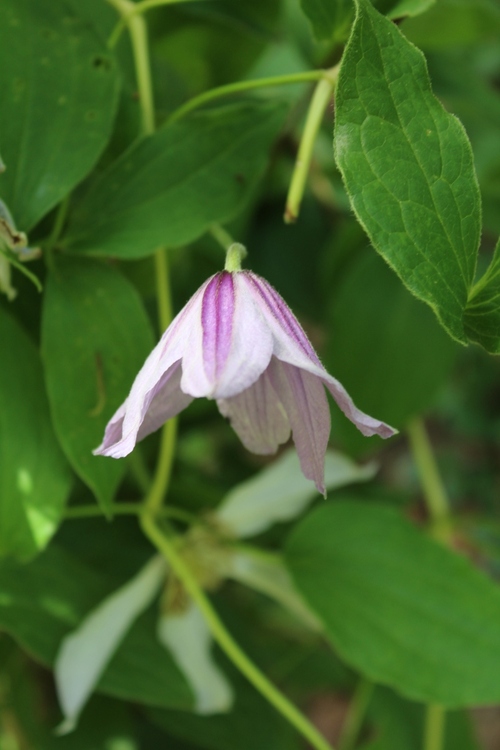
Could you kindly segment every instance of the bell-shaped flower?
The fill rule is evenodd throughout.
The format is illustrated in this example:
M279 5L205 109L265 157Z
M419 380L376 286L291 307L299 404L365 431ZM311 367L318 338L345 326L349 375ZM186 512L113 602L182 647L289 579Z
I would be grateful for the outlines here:
M304 475L314 481L319 491L325 494L324 459L330 432L330 417L325 386L346 416L367 436L377 434L385 438L392 436L396 430L358 410L342 385L325 370L301 326L282 298L264 279L253 273L239 268L242 246L234 245L229 250L225 270L208 279L175 318L149 356L135 379L128 397L107 425L103 441L94 453L118 458L128 455L139 441L187 406L193 398L204 397L215 399L222 415L229 418L232 426L247 449L257 454L273 454L292 434Z

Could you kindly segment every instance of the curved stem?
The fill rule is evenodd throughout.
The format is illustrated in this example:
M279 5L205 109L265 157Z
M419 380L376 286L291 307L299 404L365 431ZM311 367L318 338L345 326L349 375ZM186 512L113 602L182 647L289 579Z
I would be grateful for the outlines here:
M365 678L361 678L353 695L344 724L339 744L339 750L353 750L356 744L372 694L374 684Z
M284 219L286 223L293 223L298 217L301 202L310 165L315 141L325 112L337 82L339 66L323 72L322 78L317 85L312 98L307 115L305 124L290 185L285 208Z
M215 640L231 660L255 687L309 742L317 750L333 750L333 748L301 712L279 691L247 656L229 633L186 563L176 549L174 544L167 538L157 526L151 513L146 512L141 515L141 524L144 532L153 544L165 557L172 569L203 614Z
M209 232L213 237L226 252L229 248L234 242L234 241L230 234L219 224L213 223L209 228Z
M149 60L147 30L147 26L143 17L135 13L135 4L129 0L108 0L115 8L121 16L121 20L128 28L131 40L135 66L142 118L142 130L145 135L153 133L155 128L153 93ZM112 46L118 39L121 30L116 26L107 45Z
M231 95L260 88L285 85L306 82L317 81L325 77L325 70L313 70L295 74L256 79L249 81L244 81L226 85L211 89L193 98L175 110L168 119L169 124L175 122L187 115L190 112L211 101Z
M431 532L435 538L447 545L451 540L451 530L449 504L447 496L424 424L421 419L415 418L408 424L407 431L413 456L418 470L428 512L431 519Z
M451 528L449 502L423 421L417 417L409 423L407 429L413 456L418 469L428 512L431 519L431 526L430 530L435 539L445 545L450 545L452 540L452 526ZM423 750L442 750L444 745L446 712L442 706L437 704L429 704L426 708L426 715Z
M76 506L67 508L64 513L64 519L71 520L84 518L101 517L107 519L102 510L97 504ZM130 515L137 516L144 512L144 507L142 502L122 502L111 505L109 513L110 516ZM199 523L199 519L195 515L183 510L169 506L168 508L163 508L160 512L161 516L184 522L191 525Z

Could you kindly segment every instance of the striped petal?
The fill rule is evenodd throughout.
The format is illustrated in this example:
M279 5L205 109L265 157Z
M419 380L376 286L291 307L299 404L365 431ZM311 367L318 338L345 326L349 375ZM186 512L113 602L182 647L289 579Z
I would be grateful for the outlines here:
M279 446L287 441L290 435L290 425L285 410L272 385L268 374L266 370L255 383L241 393L228 399L219 399L217 403L220 413L225 417L229 418L231 425L246 448L257 454L274 454Z
M356 407L353 401L341 383L330 375L322 365L300 324L279 294L262 278L250 272L240 272L249 294L253 296L273 336L273 353L277 359L301 369L317 377L323 382L342 411L366 437L377 434L385 439L398 432L388 425L364 413Z
M205 397L219 399L231 398L250 387L267 368L272 352L272 335L254 300L246 291L246 286L242 284L241 273L222 272L211 279L205 288L197 325L191 328L183 360L182 391L194 397Z

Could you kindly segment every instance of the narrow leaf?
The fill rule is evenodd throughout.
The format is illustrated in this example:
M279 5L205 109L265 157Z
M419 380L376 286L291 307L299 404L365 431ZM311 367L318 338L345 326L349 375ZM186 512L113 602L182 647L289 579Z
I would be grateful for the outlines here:
M78 17L63 0L2 0L0 11L0 143L6 170L0 176L0 193L8 204L19 228L26 232L67 194L93 167L110 136L118 96L118 77L116 63L91 26Z
M480 344L489 352L493 354L500 354L500 239L497 244L491 264L484 275L473 288L466 310L464 321L467 334L471 340Z
M43 548L57 529L71 485L71 473L57 442L51 424L40 359L35 347L19 325L0 306L0 350L2 354L2 364L0 368L0 556L11 555L26 559Z
M469 141L459 121L445 111L432 92L424 58L421 52L405 39L396 26L377 12L367 0L356 0L357 12L355 23L343 60L338 84L335 135L335 154L354 210L376 249L396 272L411 292L431 306L450 335L461 342L467 342L462 317L474 276L481 223L480 198Z
M325 505L306 518L292 533L287 546L287 561L298 589L323 622L333 644L343 658L373 681L391 686L407 697L426 702L438 702L450 708L497 702L500 698L499 670L500 666L500 591L497 585L472 566L468 560L439 545L390 507L351 501Z
M168 124L155 134L133 145L91 188L80 204L70 226L67 242L71 250L101 255L135 258L151 254L159 245L178 246L196 239L214 222L222 222L233 216L245 203L266 166L268 151L283 123L284 111L282 104L256 102L228 106L199 113L178 123Z
M153 344L152 331L139 297L131 284L115 270L96 261L61 257L48 279L44 304L42 331L42 344L47 386L56 431L62 446L74 469L93 491L104 509L108 508L125 468L124 463L112 459L93 456L91 451L100 444L106 424L127 395L132 382Z

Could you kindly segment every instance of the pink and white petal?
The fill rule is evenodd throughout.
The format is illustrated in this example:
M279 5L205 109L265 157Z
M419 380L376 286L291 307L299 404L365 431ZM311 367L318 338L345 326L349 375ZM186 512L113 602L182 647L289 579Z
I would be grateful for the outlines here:
M355 406L354 402L340 382L331 376L325 371L319 376L339 407L345 415L360 431L365 436L369 437L376 434L385 439L394 436L398 431L385 423L370 416L363 412Z
M211 653L212 635L201 612L195 603L190 601L186 610L179 613L164 613L159 620L157 630L158 639L171 653L192 689L195 700L195 712L204 715L230 711L234 698L232 687L224 674L215 662Z
M165 376L172 366L181 361L184 353L189 332L192 326L196 326L199 319L198 309L201 305L201 299L205 286L209 283L210 278L195 294L172 322L148 357L135 379L127 399L114 415L106 431L103 443L95 450L94 454L120 458L129 454L135 446L141 426L146 418L148 410L159 388L166 385Z
M250 292L260 301L261 311L273 335L273 354L280 360L300 368L316 376L322 380L343 412L366 437L376 434L386 439L396 434L397 430L359 410L341 383L330 375L323 366L299 323L280 295L262 278L250 272L244 272L243 276Z
M319 359L302 327L286 303L274 288L262 278L251 272L241 272L241 284L246 287L248 295L252 297L271 332L273 337L273 353L277 358L300 367L307 363L313 363L322 366Z
M149 605L158 593L166 575L167 567L163 557L156 555L139 572L136 576L104 600L84 618L78 628L63 639L55 661L54 670L57 694L64 716L64 721L57 730L60 735L70 731L76 726L80 713L114 654L134 621Z
M194 397L205 397L219 399L228 399L243 391L253 384L267 367L272 354L272 335L252 297L248 295L246 285L241 284L241 272L230 273L224 272L216 277L219 285L214 282L206 288L202 304L200 324L191 330L183 362L182 390Z
M327 400L321 380L307 372L272 357L269 369L269 375L274 388L278 393L281 401L287 413L292 430L292 434L304 475L309 479L313 480L319 492L326 496L324 477L324 464L330 429L330 414Z
M290 424L286 413L272 385L266 370L255 383L241 393L228 399L218 399L217 403L220 413L225 417L229 418L231 425L245 447L251 452L263 455L275 453L279 445L284 444L288 440L290 433Z
M193 399L182 391L180 387L180 383L182 375L182 367L181 362L176 362L164 375L153 391L153 396L150 404L140 428L137 437L137 442L158 429L168 420L174 417L189 405Z

